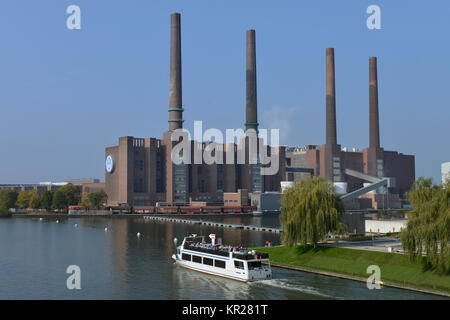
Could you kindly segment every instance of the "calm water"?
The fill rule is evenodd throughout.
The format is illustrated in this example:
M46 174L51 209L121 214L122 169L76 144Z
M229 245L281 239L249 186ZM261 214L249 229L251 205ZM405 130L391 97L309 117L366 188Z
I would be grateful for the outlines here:
M173 238L182 239L186 234L193 233L205 235L215 233L227 243L232 245L259 246L268 240L275 244L279 242L279 234L195 225L153 221L140 218L104 218L62 219L57 224L55 219L43 219L12 218L0 220L0 299L435 299L439 297L390 288L369 291L363 283L299 272L273 268L273 280L247 284L202 274L175 266L170 258L174 250ZM81 269L81 290L67 290L66 285L68 265L78 265ZM242 223L277 227L277 217L261 218L234 218L225 220L230 223ZM137 231L143 235L139 239L136 235Z

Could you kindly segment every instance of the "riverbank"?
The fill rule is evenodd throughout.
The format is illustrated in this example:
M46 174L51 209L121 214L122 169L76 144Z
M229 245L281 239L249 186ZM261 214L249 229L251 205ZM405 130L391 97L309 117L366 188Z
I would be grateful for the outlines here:
M206 213L184 214L159 214L155 215L137 214L93 214L85 213L77 214L57 213L15 213L11 215L14 218L82 218L95 217L118 218L141 218L150 216L155 217L164 217L177 218L181 217L186 218L190 218L225 217L251 217L254 215L251 213L219 213L221 214L213 213Z
M257 248L258 251L269 253L271 264L274 266L307 272L365 282L369 276L366 272L368 266L373 265L379 265L381 272L381 281L387 286L450 297L450 276L437 274L434 270L424 268L423 264L419 262L411 262L406 255L333 247L319 247L315 249L311 246L297 246L289 247L280 246L276 247L265 247Z

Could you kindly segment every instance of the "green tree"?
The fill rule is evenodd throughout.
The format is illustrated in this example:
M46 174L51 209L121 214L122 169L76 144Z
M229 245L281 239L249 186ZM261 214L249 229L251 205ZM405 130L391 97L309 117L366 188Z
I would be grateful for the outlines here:
M48 190L43 193L40 203L40 208L45 209L48 211L49 211L52 209L53 199L54 192L52 190Z
M450 182L441 186L437 185L433 185L432 180L421 177L414 184L411 190L407 193L407 197L413 208L412 212L408 213L409 220L406 229L401 232L401 240L404 249L413 260L425 254L425 260L428 265L435 268L442 273L450 273L450 250L449 246L450 236Z
M67 202L67 206L72 205L78 205L80 201L80 188L72 184L67 184L57 190L60 191L65 195Z
M92 209L98 210L102 204L106 202L107 198L107 194L102 190L94 192L88 194L87 197L88 202L89 204L89 208Z
M11 189L1 189L0 192L0 215L4 215L8 214L8 210L15 207L15 204L17 200L18 194L15 190Z
M87 210L92 209L91 204L87 198L85 197L80 203L80 204L83 208Z
M65 192L60 188L54 193L52 203L52 208L54 209L63 210L67 210L68 206L68 201Z
M40 196L36 189L31 192L31 196L29 202L29 206L34 209L36 209L40 207Z
M30 200L32 196L32 195L31 191L22 191L20 192L19 192L16 203L17 207L26 209L27 208L30 206Z
M324 239L328 233L344 232L346 228L344 224L339 220L340 216L344 210L344 205L341 199L334 194L334 189L331 184L319 177L312 177L314 178L297 181L294 187L286 191L282 198L282 211L280 217L283 229L282 239L284 244L291 246L300 243L304 244L311 243L316 247L318 242Z

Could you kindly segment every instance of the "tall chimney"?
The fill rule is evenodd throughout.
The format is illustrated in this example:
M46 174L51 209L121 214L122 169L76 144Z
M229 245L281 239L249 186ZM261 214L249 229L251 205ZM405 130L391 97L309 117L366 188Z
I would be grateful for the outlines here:
M182 117L183 108L182 107L182 83L181 60L181 42L180 19L180 13L173 13L171 16L171 27L170 60L170 89L169 112L169 130L172 131L182 127L183 122Z
M369 60L369 122L369 133L370 137L369 146L371 148L380 148L379 125L378 99L378 92L377 69L377 57L370 57Z
M335 73L334 52L334 48L327 48L326 51L326 144L337 144L336 121L336 110L335 87Z
M246 127L246 131L249 129L253 129L257 132L258 131L257 112L257 91L256 68L256 55L255 34L255 30L247 30L246 37L246 121L245 125Z

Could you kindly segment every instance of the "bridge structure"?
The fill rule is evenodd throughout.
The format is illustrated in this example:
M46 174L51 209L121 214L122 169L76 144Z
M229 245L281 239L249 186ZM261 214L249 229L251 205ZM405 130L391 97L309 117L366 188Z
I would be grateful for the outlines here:
M365 181L370 182L370 185L356 190L352 192L342 195L341 198L344 202L356 198L361 195L365 194L372 191L384 186L387 187L395 187L395 179L386 177L377 177L351 169L344 168L344 174L358 178Z

